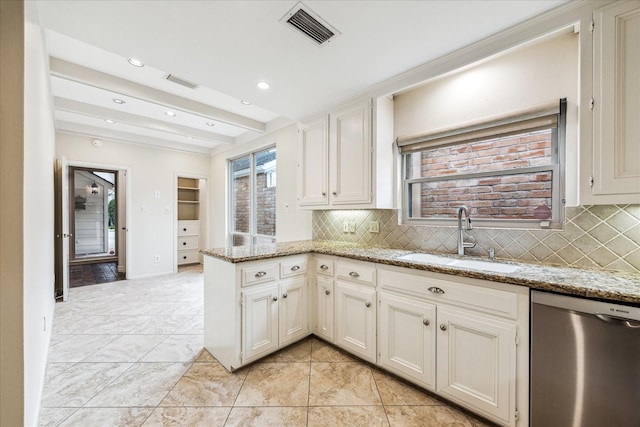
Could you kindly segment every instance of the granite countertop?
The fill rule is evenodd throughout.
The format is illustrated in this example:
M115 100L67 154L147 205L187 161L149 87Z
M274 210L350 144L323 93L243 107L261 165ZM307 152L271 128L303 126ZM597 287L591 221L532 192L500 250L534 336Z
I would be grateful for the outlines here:
M203 254L234 263L258 260L305 253L316 253L332 255L364 261L479 279L524 286L534 289L640 305L640 275L636 274L589 269L582 269L498 260L489 262L496 262L518 266L518 270L512 273L501 273L451 266L403 260L397 258L417 251L368 246L341 242L319 241L298 241L276 244L202 250ZM454 259L461 259L489 261L488 259L468 256L463 257L447 254L436 254Z

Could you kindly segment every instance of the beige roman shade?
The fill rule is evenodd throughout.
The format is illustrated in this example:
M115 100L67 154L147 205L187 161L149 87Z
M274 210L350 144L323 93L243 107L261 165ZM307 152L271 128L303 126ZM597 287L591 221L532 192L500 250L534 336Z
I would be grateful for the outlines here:
M494 138L556 127L560 110L560 101L550 103L526 110L522 110L473 122L467 122L451 127L422 134L399 137L395 140L402 154L417 152L432 148L458 144L465 142L472 142L490 138Z

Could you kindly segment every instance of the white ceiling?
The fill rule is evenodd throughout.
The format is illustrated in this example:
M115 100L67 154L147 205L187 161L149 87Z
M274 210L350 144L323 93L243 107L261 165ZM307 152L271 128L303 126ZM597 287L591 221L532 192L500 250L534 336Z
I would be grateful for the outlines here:
M305 5L340 32L340 36L322 46L318 46L280 20L298 1L63 1L36 1L39 23L44 27L51 61L51 81L58 130L90 136L175 148L207 154L213 148L236 143L239 137L247 139L247 132L263 133L274 119L300 120L325 111L353 97L366 93L367 89L399 74L456 50L561 4L567 0L428 1L304 1ZM195 89L189 89L166 80L167 73L200 85ZM146 64L141 68L130 66L126 58L137 58ZM268 81L272 87L265 91L255 87L260 80ZM167 109L176 113L172 118L165 115ZM123 99L125 104L116 104L112 99ZM242 105L241 100L249 101L252 105Z

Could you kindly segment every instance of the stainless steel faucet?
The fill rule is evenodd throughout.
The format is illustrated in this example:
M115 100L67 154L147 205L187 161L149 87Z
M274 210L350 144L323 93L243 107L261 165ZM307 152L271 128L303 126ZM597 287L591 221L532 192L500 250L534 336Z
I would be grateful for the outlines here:
M466 206L462 206L457 209L458 229L458 243L457 245L458 255L465 255L465 248L472 248L476 246L476 243L471 236L472 242L464 242L464 233L462 223L462 216L464 212L465 218L465 225L464 229L471 230L472 228L471 218L470 217L468 208Z

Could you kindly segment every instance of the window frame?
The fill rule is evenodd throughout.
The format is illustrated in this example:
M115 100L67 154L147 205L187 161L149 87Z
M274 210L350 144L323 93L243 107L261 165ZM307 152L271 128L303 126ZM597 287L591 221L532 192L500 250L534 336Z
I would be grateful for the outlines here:
M236 156L227 159L228 181L227 191L228 193L228 220L227 224L228 230L227 236L228 242L227 247L241 246L243 245L234 245L234 236L241 236L250 242L251 246L263 243L275 243L277 240L277 227L274 235L272 236L257 233L257 210L256 206L257 202L256 174L255 159L258 154L276 149L276 143ZM249 185L250 189L249 210L249 232L241 232L235 231L235 223L234 184L235 180L233 168L233 162L244 157L249 157ZM277 173L277 150L276 152L276 175ZM272 242L263 242L268 239Z
M411 152L404 153L400 152L399 177L402 187L402 206L401 225L418 225L453 226L457 224L457 218L421 218L411 217L411 185L415 183L442 182L455 180L514 175L541 172L552 172L551 191L552 216L549 220L529 219L509 219L473 218L474 226L491 228L528 229L562 229L564 225L565 191L564 186L566 165L565 160L566 138L566 98L561 98L557 110L557 123L551 139L551 165L531 166L500 171L493 171L466 173L437 177L407 178L409 156ZM434 144L416 152L448 146L461 145L467 143L493 139L490 135L478 140L469 139L447 144ZM499 119L485 122L476 127L483 128L489 128L503 121ZM404 146L418 145L425 142L423 138L417 137L415 143L405 143ZM446 137L457 134L455 129L443 133ZM523 121L527 117L523 114ZM403 147L398 147L401 152ZM495 134L499 137L504 135Z

